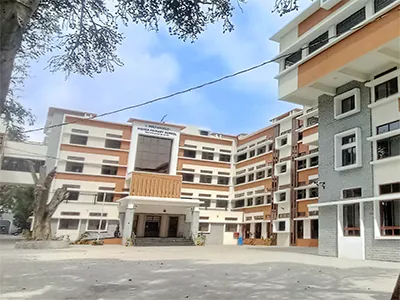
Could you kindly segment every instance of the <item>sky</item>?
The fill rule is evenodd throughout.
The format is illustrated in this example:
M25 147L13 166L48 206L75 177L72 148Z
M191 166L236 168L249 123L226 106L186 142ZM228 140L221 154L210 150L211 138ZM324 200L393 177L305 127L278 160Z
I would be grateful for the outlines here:
M30 108L36 117L35 128L44 126L49 106L92 112L97 114L143 102L203 83L260 63L270 59L278 53L278 44L268 39L299 13L293 12L282 17L271 12L274 0L249 0L242 5L243 11L235 9L233 21L236 29L230 33L223 33L221 24L210 25L194 43L183 41L174 36L170 36L166 28L161 27L159 32L148 31L140 24L123 28L125 39L117 51L124 64L112 73L102 73L92 78L71 74L67 79L62 72L50 73L46 68L50 54L31 64L30 76L26 81L20 100L25 107ZM277 100L278 82L274 78L278 72L278 64L272 63L249 73L179 96L136 109L119 113L104 119L110 121L124 123L131 117L155 121L159 121L166 115L165 122L196 126L215 132L229 134L250 133L269 125L269 120L295 107L294 105ZM39 141L43 139L42 132L31 133L31 139ZM301 11L311 4L311 0L299 0Z

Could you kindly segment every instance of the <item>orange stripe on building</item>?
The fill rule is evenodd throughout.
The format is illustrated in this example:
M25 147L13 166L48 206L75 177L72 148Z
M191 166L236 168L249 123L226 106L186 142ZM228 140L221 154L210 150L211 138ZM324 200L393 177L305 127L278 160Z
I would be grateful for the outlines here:
M319 9L314 13L298 25L298 35L299 37L316 25L322 21L327 17L343 6L350 1L348 0L343 0L337 4L330 9L331 10L326 10L322 8Z
M240 168L253 164L260 162L266 162L268 165L268 162L272 162L273 156L273 154L272 153L268 153L260 156L256 157L250 159L236 164L236 168Z
M258 133L242 139L238 139L238 143L237 141L238 146L240 146L242 145L261 138L264 137L268 138L273 137L274 133L274 127L268 127Z
M314 204L318 202L318 199L313 199L315 200L298 201L297 204L297 211L300 212L305 212L308 217L308 205L310 204Z
M82 153L97 154L101 155L114 156L119 157L119 164L124 165L126 165L128 161L128 152L123 152L116 150L108 149L104 149L92 147L82 146L77 146L66 144L61 144L60 146L60 150L65 151L75 152Z
M182 183L182 189L195 189L199 190L220 191L224 191L228 192L229 191L229 187L228 186L212 185L203 184L189 183Z
M224 168L228 169L230 168L230 164L225 163L221 162L201 160L194 160L182 158L180 158L178 159L177 170L182 170L183 166L183 164L187 165L200 166L212 167L219 168Z
M304 182L306 185L309 184L309 176L314 175L318 175L318 169L317 167L315 168L304 170L300 170L298 173L298 182Z
M190 141L202 142L205 143L221 145L225 145L232 146L233 141L221 139L210 137L195 136L191 135L181 134L179 144L182 148L186 142L190 143Z
M367 54L392 41L400 36L400 5L390 11L382 18L377 20L354 32L350 35L304 63L298 67L298 88L306 87L325 76L343 67L349 63Z
M271 213L271 205L267 205L269 206L256 207L248 208L244 208L237 211L243 211L244 213L248 213L263 212L265 216L266 215L270 215Z
M267 189L270 190L272 189L272 179L270 178L262 180L259 181L253 182L252 182L237 186L235 186L235 192L252 188L263 186L266 190L267 192Z
M313 127L308 129L305 129L303 132L303 138L307 136L309 136L313 134L318 133L318 126Z

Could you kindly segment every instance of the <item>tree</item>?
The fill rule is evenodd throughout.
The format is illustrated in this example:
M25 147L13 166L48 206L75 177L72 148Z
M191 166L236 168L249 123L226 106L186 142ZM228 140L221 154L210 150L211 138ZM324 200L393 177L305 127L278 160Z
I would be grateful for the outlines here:
M29 166L34 183L34 205L33 214L34 220L32 234L32 238L36 240L49 240L52 238L51 231L51 218L60 203L68 198L68 193L65 187L56 189L56 190L52 196L50 202L48 202L51 185L56 173L55 167L50 173L46 174L46 167L41 165L38 178L34 165L32 161L27 161Z
M29 229L29 224L28 220L32 215L33 211L34 197L34 188L31 186L20 186L6 185L0 187L0 213L6 213L4 212L12 213L14 217L14 225L20 228L25 229Z
M37 58L49 51L55 50L59 53L49 60L49 71L61 70L67 74L74 73L91 76L102 71L113 71L115 67L123 65L116 53L117 47L122 41L123 37L119 30L119 24L141 23L150 30L158 30L160 21L164 21L168 26L170 34L175 35L184 40L194 40L205 30L207 25L222 21L223 32L232 31L234 27L231 21L235 7L240 5L244 0L116 0L113 8L107 0L0 0L1 7L0 29L0 112L2 112L7 94L9 90L14 63L17 56L23 59ZM274 0L274 11L283 14L297 8L297 0Z

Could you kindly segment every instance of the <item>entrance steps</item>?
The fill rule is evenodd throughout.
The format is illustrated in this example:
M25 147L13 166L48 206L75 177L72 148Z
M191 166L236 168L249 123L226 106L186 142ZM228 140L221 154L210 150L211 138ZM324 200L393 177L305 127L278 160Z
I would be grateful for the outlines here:
M135 245L133 246L143 247L147 247L166 246L194 246L194 244L190 239L186 238L136 238L135 241Z

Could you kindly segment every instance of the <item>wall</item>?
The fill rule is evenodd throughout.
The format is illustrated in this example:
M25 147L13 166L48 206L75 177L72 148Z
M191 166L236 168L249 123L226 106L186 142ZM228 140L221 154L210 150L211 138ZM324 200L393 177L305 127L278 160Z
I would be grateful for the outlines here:
M61 134L63 127L64 126L58 126L60 127L55 127L48 130L46 136L45 140L47 144L47 155L51 157L46 157L46 165L48 170L49 170L53 169L56 165L56 160L52 157L56 157L58 153L60 141L62 135ZM52 116L50 122L45 126L50 125L59 124L63 123L64 119L64 113L55 111Z
M210 231L210 233L206 235L206 245L222 245L224 240L224 224L217 223L213 223L209 226L211 226Z
M318 254L324 256L332 256L336 257L338 252L337 237L337 206L328 206L326 207L319 207L319 233L318 250Z

